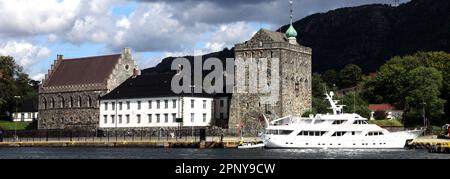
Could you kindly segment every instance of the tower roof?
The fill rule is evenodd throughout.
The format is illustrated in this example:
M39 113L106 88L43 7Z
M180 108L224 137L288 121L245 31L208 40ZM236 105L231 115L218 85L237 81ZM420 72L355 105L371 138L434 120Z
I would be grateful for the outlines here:
M286 32L286 36L289 38L296 38L298 34L297 33L297 32L293 26L292 23Z

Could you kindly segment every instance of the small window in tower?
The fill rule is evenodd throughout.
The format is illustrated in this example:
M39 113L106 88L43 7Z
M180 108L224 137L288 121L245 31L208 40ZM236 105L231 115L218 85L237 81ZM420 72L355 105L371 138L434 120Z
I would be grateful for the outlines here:
M129 65L126 65L125 68L127 71L129 69Z
M263 46L263 42L261 41L259 41L259 46L262 47Z

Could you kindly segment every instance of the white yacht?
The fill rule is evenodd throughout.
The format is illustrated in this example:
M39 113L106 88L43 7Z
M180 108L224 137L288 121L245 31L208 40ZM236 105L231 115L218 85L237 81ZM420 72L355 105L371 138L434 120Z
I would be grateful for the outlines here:
M367 119L357 114L343 113L343 105L337 105L338 101L333 99L333 91L325 95L330 104L334 114L318 114L309 118L295 117L290 116L281 118L270 122L266 119L266 127L262 137L266 148L373 148L404 148L407 142L411 141L423 133L423 129L397 132L391 132L374 124L368 124Z

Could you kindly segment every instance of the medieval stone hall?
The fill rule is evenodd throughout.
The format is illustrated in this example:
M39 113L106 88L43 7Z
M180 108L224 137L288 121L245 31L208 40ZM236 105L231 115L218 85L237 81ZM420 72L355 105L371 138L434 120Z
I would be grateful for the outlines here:
M38 124L38 129L78 129L97 128L99 124L99 98L111 91L134 74L138 70L130 49L126 48L121 54L71 59L63 59L63 55L58 56L42 83L39 89L39 114L40 118Z
M262 127L261 123L257 118L263 114L272 118L290 116L300 116L305 112L311 109L312 105L311 82L312 64L312 49L302 46L296 42L297 33L292 24L286 33L275 32L263 29L258 32L248 41L244 43L235 45L235 57L245 60L251 59L260 59L264 58L269 61L268 64L271 64L271 59L279 59L279 85L278 97L275 105L261 104L260 98L267 94L253 94L248 92L244 93L233 93L231 102L229 124L230 132L243 130L248 134L257 134ZM249 69L247 67L244 78L248 78ZM234 81L241 81L249 79L237 79Z

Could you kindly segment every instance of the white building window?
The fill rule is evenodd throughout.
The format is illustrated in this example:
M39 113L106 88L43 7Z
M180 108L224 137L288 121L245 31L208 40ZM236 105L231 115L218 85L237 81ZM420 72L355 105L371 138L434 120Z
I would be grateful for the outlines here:
M130 110L130 102L128 101L126 102L127 108L127 110Z
M149 105L148 109L152 109L152 101L150 99L148 102L148 107Z
M160 100L158 100L156 101L157 105L157 109L160 109Z
M108 102L105 102L104 105L104 110L107 111L108 109Z
M148 114L148 123L152 123L152 114Z
M205 112L203 115L203 122L206 123L207 114Z
M130 122L130 115L126 115L126 123L129 124Z
M173 123L176 123L176 113L172 113L172 117Z
M141 122L141 115L139 113L137 116L137 123L140 124Z
M139 111L141 108L141 101L137 101L138 109Z
M156 114L157 121L155 122L160 123L160 114Z
M122 115L118 115L118 123L121 124L122 124Z
M124 103L120 102L119 103L119 110L122 110L122 104Z
M114 112L115 108L115 102L112 102L112 109Z
M107 124L108 120L107 122L107 115L102 116L104 117L104 124Z
M168 109L169 103L168 105L169 101L167 100L164 101L165 105L165 109Z
M111 115L111 121L113 125L115 122L115 115Z
M195 108L195 100L191 100L191 108Z
M207 101L205 100L203 100L203 109L206 109L207 107Z
M194 123L195 113L191 113L191 123Z
M173 104L173 109L176 109L177 104L176 106L176 100L172 100Z
M167 123L168 123L169 119L168 118L168 114L164 114L164 122Z

